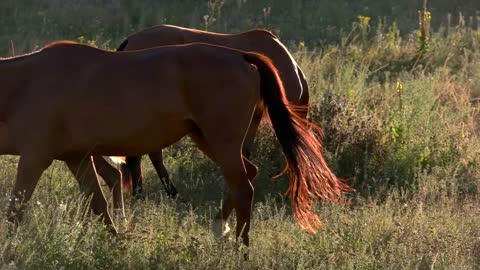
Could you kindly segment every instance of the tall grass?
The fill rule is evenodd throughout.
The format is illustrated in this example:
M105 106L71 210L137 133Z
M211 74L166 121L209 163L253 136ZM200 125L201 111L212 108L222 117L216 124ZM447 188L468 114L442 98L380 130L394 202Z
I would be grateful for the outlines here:
M75 39L80 36L93 40L97 40L99 44L113 48L129 33L156 24L165 23L223 32L236 32L252 28L262 27L269 28L282 38L288 45L297 44L302 41L310 45L327 45L333 42L339 43L350 30L358 15L371 18L371 24L375 26L379 24L389 25L395 22L397 27L404 34L410 33L417 28L418 11L422 8L422 1L418 0L342 0L338 1L322 0L254 0L192 0L170 1L146 0L74 0L70 1L54 0L1 0L0 5L0 55L10 54L11 40L18 47L16 51L20 53L31 50L37 46L55 39ZM436 0L428 2L432 16L431 27L434 31L462 21L465 26L476 28L480 25L480 2L474 0L458 1L453 6L450 0Z
M479 103L474 101L480 96L480 32L469 26L467 17L439 28L440 12L448 13L443 0L432 2L432 28L428 33L428 49L418 37L417 1L345 1L342 7L329 1L212 1L194 5L189 1L103 1L5 0L0 3L0 54L4 56L26 52L55 39L74 39L106 49L114 49L127 34L146 25L166 22L220 31L234 31L263 25L275 30L289 46L308 79L311 91L311 119L324 129L325 154L333 170L356 188L357 192L346 196L344 205L321 204L316 207L324 226L317 235L301 232L295 223L283 193L288 185L287 177L274 181L269 178L284 167L284 159L268 123L262 124L253 154L255 163L259 165L260 174L254 183L256 194L249 261L243 260L244 248L239 249L231 240L216 242L209 231L210 221L218 210L224 193L223 179L218 169L199 152L188 139L166 150L166 164L182 197L174 200L166 198L151 164L144 162L146 197L128 207L128 219L122 226L126 232L118 236L111 236L100 221L90 213L71 175L61 162L55 162L43 176L18 230L12 233L7 222L0 222L0 265L6 269L363 269L480 269L480 206L478 202L480 187L480 126ZM7 156L0 159L0 204L3 220L14 178L17 158ZM474 1L465 4L471 11L476 8ZM377 18L385 15L392 15L387 20Z

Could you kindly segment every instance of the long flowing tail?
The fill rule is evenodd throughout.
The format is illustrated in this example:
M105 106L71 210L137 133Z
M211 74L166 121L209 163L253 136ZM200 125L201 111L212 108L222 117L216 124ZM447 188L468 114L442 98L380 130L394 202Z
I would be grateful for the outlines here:
M294 112L290 107L284 93L283 85L276 69L270 59L260 54L252 53L245 53L245 60L257 66L261 79L261 96L265 104L276 135L281 145L287 161L288 171L290 178L290 183L287 193L290 198L295 217L301 228L315 233L321 224L317 216L312 212L312 201L320 199L334 201L344 192L354 191L334 175L328 166L322 154L323 150L321 139L311 130L320 128L304 119Z

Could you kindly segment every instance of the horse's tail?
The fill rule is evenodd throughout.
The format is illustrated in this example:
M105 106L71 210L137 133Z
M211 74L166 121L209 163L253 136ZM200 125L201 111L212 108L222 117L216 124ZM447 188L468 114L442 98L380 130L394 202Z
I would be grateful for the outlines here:
M245 58L248 62L257 66L261 79L261 97L265 104L276 135L281 145L287 162L287 166L290 178L290 183L287 193L290 198L295 218L301 227L312 232L316 232L321 223L312 210L312 200L322 199L335 202L342 192L353 191L350 187L335 176L328 166L322 154L323 149L320 138L311 131L320 127L308 122L293 111L286 98L281 80L276 69L270 59L260 54L252 53L245 53Z

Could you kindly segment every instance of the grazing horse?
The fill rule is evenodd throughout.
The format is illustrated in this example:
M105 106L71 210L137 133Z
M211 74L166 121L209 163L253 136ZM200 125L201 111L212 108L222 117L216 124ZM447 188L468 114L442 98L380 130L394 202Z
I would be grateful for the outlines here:
M274 34L265 30L254 30L236 34L222 34L168 25L159 25L151 27L131 35L120 45L117 51L127 51L144 49L159 46L176 45L199 42L223 46L246 51L258 52L270 58L279 72L279 75L283 83L287 100L291 103L304 108L300 114L305 117L309 99L308 85L301 69L285 47ZM150 153L149 156L164 187L168 195L173 197L178 193L175 187L171 182L167 170L163 163L162 151L155 153ZM143 191L142 187L141 156L128 156L125 165L121 165L124 172L130 171L132 178L133 195ZM254 139L258 126L262 118L264 109L262 106L258 106L254 116L243 146L243 152L248 159L251 152Z
M99 185L92 156L128 156L154 152L174 143L185 136L190 136L199 148L220 167L228 187L225 202L213 226L215 235L221 235L231 211L235 209L237 216L236 237L241 236L245 245L249 244L249 233L254 191L251 183L258 169L242 154L242 145L257 104L264 104L287 161L290 180L288 191L296 219L302 228L315 231L320 224L318 218L312 211L312 202L318 199L333 200L350 188L335 177L324 161L321 142L307 126L313 126L290 110L278 72L269 59L262 55L205 44L162 47L138 51L114 53L71 42L57 42L31 54L0 60L0 80L2 84L0 91L0 154L20 155L16 180L9 209L9 221L18 222L21 218L22 208L17 206L29 200L43 171L56 159L64 161L80 182L87 183L93 196L91 207L95 213L102 214L106 224L112 224L106 200Z

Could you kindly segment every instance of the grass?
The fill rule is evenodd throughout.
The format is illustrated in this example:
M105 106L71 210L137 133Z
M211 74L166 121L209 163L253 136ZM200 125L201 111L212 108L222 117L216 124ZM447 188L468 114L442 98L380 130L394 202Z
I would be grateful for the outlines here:
M0 222L0 264L2 269L332 269L480 269L480 206L478 198L480 189L480 107L476 100L480 95L480 32L467 25L451 25L447 28L438 28L443 1L436 1L432 21L435 31L431 31L427 46L416 39L416 17L398 20L398 24L379 22L374 16L389 14L378 1L362 1L371 8L372 20L350 14L350 10L329 4L326 9L333 14L344 14L353 26L346 28L342 22L332 23L333 15L322 24L312 23L318 12L313 1L304 1L302 5L287 1L275 2L270 13L256 24L245 19L259 17L254 1L226 1L221 8L205 5L194 6L170 4L168 13L162 11L167 3L143 1L73 1L61 6L59 1L7 1L0 2L0 53L4 56L26 52L54 39L76 39L106 49L115 48L127 33L151 23L168 22L203 28L202 14L209 14L218 19L209 21L209 29L234 31L264 24L279 31L307 76L311 91L311 119L324 129L325 155L336 174L348 180L358 191L345 197L342 205L318 204L316 210L324 225L315 236L301 231L293 219L287 199L282 195L289 183L286 177L271 182L270 177L282 169L284 161L273 133L266 122L260 129L253 155L261 171L255 182L254 220L248 262L242 258L246 250L229 240L216 242L209 230L210 223L220 206L224 191L223 179L218 169L197 150L187 139L166 150L166 164L182 197L175 200L166 198L152 167L148 162L144 162L146 197L128 207L128 219L122 222L123 235L111 236L98 218L91 215L73 177L61 162L54 163L43 176L28 207L24 220L16 232L12 233L6 222ZM14 179L17 157L4 156L0 160L0 194L1 220L5 220L5 212ZM330 39L316 31L327 26L337 29L349 29ZM389 19L416 12L412 7L403 13L403 5L412 5L407 1L398 4L392 0L391 6L402 10ZM299 20L282 23L278 6ZM319 43L306 38L318 36L325 40ZM144 5L155 7L144 12ZM237 18L228 12L239 11Z
M385 25L390 26L394 21L403 34L412 33L417 26L418 12L422 7L422 0L388 0L383 1L371 0L342 0L338 1L322 0L254 0L203 0L162 1L152 0L80 0L72 1L50 0L1 0L0 8L0 55L12 54L11 41L19 53L29 51L42 44L57 39L76 39L81 36L91 40L96 40L99 45L115 48L126 35L145 27L161 23L165 23L223 32L237 32L252 28L265 27L273 31L283 39L287 45L295 45L301 42L317 46L328 46L334 42L339 43L350 31L352 24L356 22L359 15L371 18L370 24L374 26ZM453 6L450 0L437 0L428 2L432 15L432 29L436 30L450 28L460 22L469 27L478 28L480 24L480 6L476 0L457 1Z
M317 209L324 223L322 230L315 236L299 231L287 208L268 197L255 205L252 235L253 242L249 251L250 261L244 261L242 255L231 241L215 242L208 230L211 218L217 207L204 203L199 205L166 199L157 191L151 189L146 199L134 207L130 216L133 221L129 231L117 237L110 236L99 221L85 214L85 205L71 177L61 179L43 179L22 225L14 235L8 235L5 223L0 227L1 251L0 259L5 269L117 269L240 269L244 268L275 269L417 269L472 269L479 266L478 256L480 248L478 223L480 215L478 201L470 200L459 202L447 198L434 204L405 198L399 194L393 193L381 202L372 200L358 201L354 207L325 205ZM63 169L59 163L49 172L59 178Z

